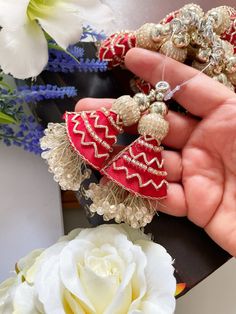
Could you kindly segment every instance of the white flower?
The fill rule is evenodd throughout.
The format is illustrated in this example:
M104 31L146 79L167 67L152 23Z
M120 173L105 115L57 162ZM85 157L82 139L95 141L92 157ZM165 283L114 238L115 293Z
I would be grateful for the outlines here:
M37 250L18 262L17 267L19 272L16 277L12 278L0 285L0 313L5 314L11 313L18 314L65 314L69 313L82 314L173 314L175 307L175 299L176 281L173 275L172 259L163 247L151 241L148 236L123 224L121 225L104 225L90 229L76 229L67 236L62 238L54 245L43 251Z
M23 79L36 76L43 70L48 61L48 48L46 39L43 30L54 39L59 46L66 49L69 44L73 44L79 41L82 33L82 23L86 21L95 25L104 25L111 22L112 18L112 11L98 0L0 0L0 25L2 29L0 32L0 66L5 74L11 74L16 78Z

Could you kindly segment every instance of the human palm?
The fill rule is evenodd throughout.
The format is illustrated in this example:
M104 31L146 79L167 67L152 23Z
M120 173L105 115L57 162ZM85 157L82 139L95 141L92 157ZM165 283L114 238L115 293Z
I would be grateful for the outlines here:
M168 173L167 179L170 183L167 198L161 201L160 210L169 214L179 216L186 216L193 222L204 229L217 243L234 256L236 256L236 94L227 88L203 74L198 75L197 70L156 53L137 48L130 50L126 57L126 65L132 72L155 85L161 78L164 60L165 60L165 80L169 82L172 88L188 80L190 81L179 90L174 96L175 100L188 110L189 114L185 116L170 110L167 116L170 125L169 133L163 142L169 149L164 151L165 167ZM109 107L112 101L108 99L83 99L76 105L76 110L85 110L96 109L102 105Z

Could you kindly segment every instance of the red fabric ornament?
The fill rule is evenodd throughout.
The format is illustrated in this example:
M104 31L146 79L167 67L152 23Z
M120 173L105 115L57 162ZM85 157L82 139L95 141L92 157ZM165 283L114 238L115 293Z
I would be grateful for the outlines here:
M141 136L114 158L110 164L102 169L102 173L106 175L108 179L109 179L126 190L138 196L145 198L156 200L167 197L167 184L166 178L167 174L164 168L161 151L164 149L159 145L158 141L149 136Z
M149 94L149 93L153 87L151 83L147 82L144 80L140 78L134 78L131 82L131 88L132 88L134 92L141 92L145 94Z
M76 152L90 165L99 170L101 169L105 161L109 158L112 151L113 151L112 146L116 143L117 139L117 135L122 132L118 115L112 111L108 111L104 110L100 110L94 111L77 113L69 112L66 113L66 125L68 137L71 144Z
M129 49L130 49L136 46L136 37L134 33L130 32L119 32L121 33L116 33L107 38L105 41L103 41L100 47L99 52L99 59L103 61L107 61L110 68L122 65L124 62L124 58Z

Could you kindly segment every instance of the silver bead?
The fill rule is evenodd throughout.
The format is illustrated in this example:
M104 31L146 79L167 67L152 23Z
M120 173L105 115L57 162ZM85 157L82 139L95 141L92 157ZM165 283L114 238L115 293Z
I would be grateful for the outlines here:
M169 91L170 90L170 86L168 82L164 81L159 81L155 86L156 92L165 93Z
M156 95L155 99L153 101L155 100L159 101L163 101L164 97L165 97L165 93L160 92L159 91Z
M158 102L154 102L150 107L150 113L156 113L161 115L164 116L168 113L168 109L165 103L160 101L156 101Z
M144 111L149 107L150 103L148 98L147 95L146 95L142 93L137 93L133 98L136 103L137 103L140 110L142 112Z

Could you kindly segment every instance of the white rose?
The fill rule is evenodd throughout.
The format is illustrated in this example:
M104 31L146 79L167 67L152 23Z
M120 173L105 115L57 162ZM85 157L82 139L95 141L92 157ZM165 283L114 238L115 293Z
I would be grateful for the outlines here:
M24 273L26 281L13 299L13 305L17 306L18 311L12 313L23 314L43 313L52 314L72 313L85 314L142 314L170 314L174 312L175 306L175 298L176 282L173 274L174 270L171 257L162 246L152 242L146 235L125 225L103 225L96 228L82 230L78 229L74 231L66 237L61 238L59 242L46 250L36 258L35 262ZM19 301L25 299L22 294L27 294L32 306L33 302L35 307L32 311L23 311L24 302Z

